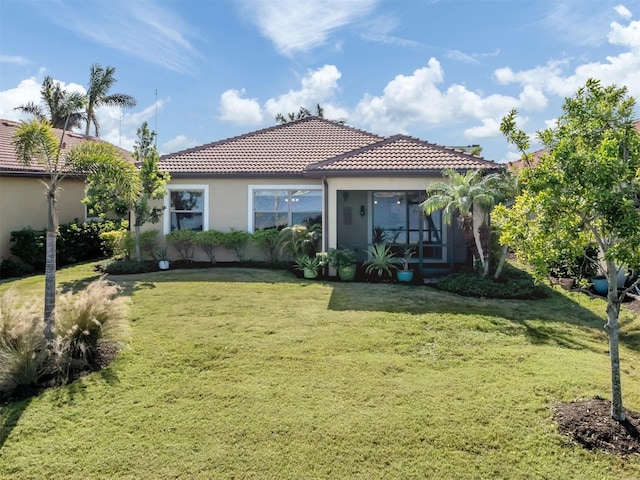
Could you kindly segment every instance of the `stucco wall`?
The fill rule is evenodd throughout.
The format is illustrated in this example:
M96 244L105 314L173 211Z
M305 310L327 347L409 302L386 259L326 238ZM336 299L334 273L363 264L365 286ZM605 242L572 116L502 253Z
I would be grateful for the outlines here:
M47 225L47 202L45 192L46 188L38 178L15 177L0 177L0 257L7 258L10 254L10 232L29 226L34 229L44 229ZM85 206L80 202L84 196L84 182L77 180L63 180L60 184L60 190L58 198L58 216L60 224L68 223L77 218L84 222L85 218Z

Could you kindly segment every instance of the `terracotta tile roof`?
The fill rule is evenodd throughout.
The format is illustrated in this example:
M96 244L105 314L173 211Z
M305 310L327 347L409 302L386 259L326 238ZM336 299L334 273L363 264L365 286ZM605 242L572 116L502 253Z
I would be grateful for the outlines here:
M13 138L21 122L0 119L0 174L17 174L36 175L45 173L46 171L42 165L34 162L28 167L26 166L16 158L13 142ZM85 141L104 141L96 137L87 136L80 134L66 131L64 137L63 154L75 145ZM128 160L133 161L131 153L123 149L120 149L122 153ZM63 131L58 129L53 130L59 139Z
M215 176L274 176L325 175L331 173L354 173L361 172L387 174L391 172L402 172L407 173L439 171L445 168L469 169L482 168L499 168L498 164L461 151L433 144L414 138L402 135L386 138L339 123L315 117L303 119L163 156L160 162L160 168L169 171L173 177L187 177L192 175Z
M240 176L301 175L309 164L318 162L355 149L381 141L383 137L347 126L343 124L314 117L309 117L304 119L283 124L167 155L161 157L160 168L169 171L172 176L207 175L221 176L230 175Z
M459 170L476 169L498 169L502 167L496 163L460 150L431 143L412 137L404 135L395 135L381 141L309 166L307 172L316 172L342 174L379 173L381 174L398 173L415 174L435 172L439 174L443 169L455 169Z

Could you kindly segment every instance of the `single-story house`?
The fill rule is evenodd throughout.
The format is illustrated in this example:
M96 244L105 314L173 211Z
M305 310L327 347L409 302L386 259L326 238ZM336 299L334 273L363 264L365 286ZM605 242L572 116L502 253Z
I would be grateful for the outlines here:
M211 230L227 231L233 229L250 231L275 227L279 228L304 223L322 223L322 249L349 247L356 251L361 261L365 259L367 248L375 242L375 235L383 234L389 243L413 247L417 266L426 274L450 270L454 265L469 264L469 251L455 220L450 226L445 225L439 211L427 217L419 208L429 184L441 180L442 169L452 168L461 171L472 169L500 170L501 165L463 151L438 145L405 135L384 137L319 117L309 117L163 156L159 167L171 174L160 233L165 234L176 229ZM221 252L220 260L232 260L231 252ZM145 229L159 227L146 225Z
M10 257L10 235L12 231L19 230L28 226L37 230L46 229L48 209L45 194L46 190L42 182L48 182L50 177L45 168L36 162L27 167L17 159L12 139L21 123L8 120L0 120L0 260ZM85 195L85 181L77 176L69 176L61 181L57 205L59 223L64 224L78 219L83 221L88 219L86 205L81 202ZM76 144L86 141L103 141L98 138L66 131L64 135L63 154ZM122 154L132 162L131 153L122 149ZM55 134L60 138L63 130L54 129Z

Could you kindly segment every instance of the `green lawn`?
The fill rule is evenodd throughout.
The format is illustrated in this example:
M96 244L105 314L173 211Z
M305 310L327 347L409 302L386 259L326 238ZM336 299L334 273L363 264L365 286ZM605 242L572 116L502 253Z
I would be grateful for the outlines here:
M555 293L544 301L503 301L463 298L426 288L402 285L308 282L281 271L217 268L113 277L132 298L132 335L128 347L112 366L66 387L45 392L37 398L0 407L0 477L15 479L162 479L166 478L305 479L640 479L640 460L585 451L558 434L552 418L554 403L599 395L609 398L609 361L603 324L604 302L578 294ZM622 364L625 407L640 411L640 318L623 308ZM59 271L59 285L67 290L95 275L88 264ZM0 284L0 293L15 283L22 293L42 293L42 276Z

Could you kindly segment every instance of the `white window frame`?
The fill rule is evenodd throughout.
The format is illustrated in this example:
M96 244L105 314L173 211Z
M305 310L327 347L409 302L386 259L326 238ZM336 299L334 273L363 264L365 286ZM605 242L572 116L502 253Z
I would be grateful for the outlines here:
M321 212L324 219L324 190L322 185L314 184L311 185L307 184L257 184L248 186L248 211L247 232L254 233L254 224L255 216L253 200L254 198L254 192L257 190L317 190L321 192Z
M170 197L172 191L193 190L203 190L203 231L209 230L209 185L205 184L175 184L167 186L167 193L164 200L164 220L163 222L164 234L167 234L171 232L171 220Z

